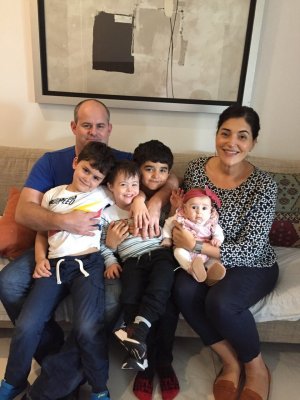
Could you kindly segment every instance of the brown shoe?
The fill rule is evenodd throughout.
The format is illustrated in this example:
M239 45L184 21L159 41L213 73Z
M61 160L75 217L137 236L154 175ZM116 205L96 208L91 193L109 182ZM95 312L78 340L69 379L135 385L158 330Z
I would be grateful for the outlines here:
M240 400L263 400L263 399L258 393L253 390L246 387L241 392ZM271 379L271 375L269 370L267 366L266 366L268 374L268 392L266 400L270 399L269 398L270 390Z
M208 286L211 286L215 284L225 277L226 271L225 267L220 263L218 262L216 262L214 263L208 267L207 274L207 278L205 282Z
M206 269L205 269L203 260L202 260L201 256L198 256L192 261L191 266L191 274L194 278L196 280L199 282L204 282L207 277Z
M231 381L223 379L217 380L222 371L222 369L216 378L215 381L213 385L213 392L215 400L237 400L239 395L240 387L240 382L236 388L234 384L232 381Z

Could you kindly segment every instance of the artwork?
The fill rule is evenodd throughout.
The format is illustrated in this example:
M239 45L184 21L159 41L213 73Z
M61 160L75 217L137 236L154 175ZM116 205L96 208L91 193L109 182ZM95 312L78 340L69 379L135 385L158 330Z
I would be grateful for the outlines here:
M55 98L55 102L63 103L66 98L72 99L76 104L78 98L95 97L106 100L118 101L118 106L127 107L131 104L135 107L164 109L181 109L196 111L199 106L227 106L235 102L242 102L244 94L251 41L258 1L253 0L102 0L37 0L35 3L39 35L40 71L40 97Z

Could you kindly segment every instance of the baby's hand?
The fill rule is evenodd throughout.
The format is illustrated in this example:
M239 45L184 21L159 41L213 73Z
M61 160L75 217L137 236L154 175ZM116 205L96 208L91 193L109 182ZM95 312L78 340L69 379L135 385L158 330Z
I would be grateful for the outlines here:
M219 239L213 238L210 242L212 246L216 247L220 247L222 243Z
M50 271L50 264L48 259L44 259L36 263L35 269L33 274L33 278L38 279L44 277L49 277L52 275Z
M171 238L164 238L161 243L161 246L166 247L171 247L173 243Z
M122 271L122 270L121 266L117 263L110 265L104 272L104 277L108 279L113 279L120 278L120 274Z
M180 208L182 205L184 194L184 193L183 189L179 188L180 189L173 190L170 199L171 207L174 209Z

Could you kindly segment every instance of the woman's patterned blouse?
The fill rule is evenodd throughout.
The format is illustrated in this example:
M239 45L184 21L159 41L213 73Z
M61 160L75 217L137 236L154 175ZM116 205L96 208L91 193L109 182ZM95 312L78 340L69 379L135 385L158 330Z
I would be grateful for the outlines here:
M226 268L237 267L270 267L275 263L276 259L275 253L269 242L269 233L273 221L275 209L277 193L277 187L271 176L267 173L255 167L252 173L245 182L235 189L220 189L213 184L206 175L205 166L209 158L203 157L190 162L185 173L183 187L185 191L195 187L208 187L218 195L222 202L221 208L219 210L219 223L223 230L225 235L225 240L220 248L221 260Z

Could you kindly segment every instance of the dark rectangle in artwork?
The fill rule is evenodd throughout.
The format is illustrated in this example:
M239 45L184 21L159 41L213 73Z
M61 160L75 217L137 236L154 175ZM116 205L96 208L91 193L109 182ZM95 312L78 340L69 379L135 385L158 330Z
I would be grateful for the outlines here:
M101 12L95 17L93 31L93 69L98 70L113 71L126 73L130 74L134 74L134 58L131 53L132 49L133 25L129 23L121 23L115 21L115 15L104 12Z

